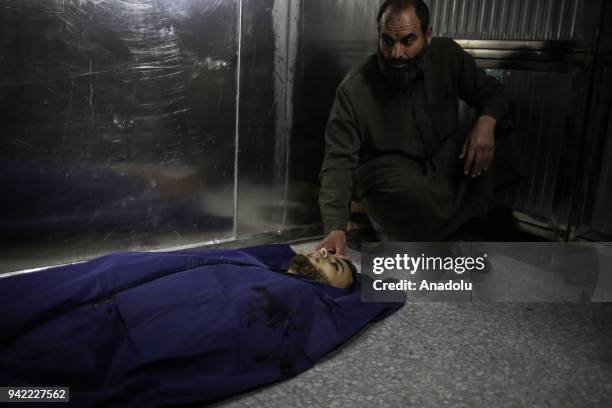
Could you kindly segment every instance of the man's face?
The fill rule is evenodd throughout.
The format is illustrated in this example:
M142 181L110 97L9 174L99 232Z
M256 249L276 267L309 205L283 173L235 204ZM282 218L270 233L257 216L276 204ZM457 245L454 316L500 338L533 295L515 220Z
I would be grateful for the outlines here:
M431 41L432 31L430 26L425 35L421 29L421 24L414 7L399 9L390 6L382 16L379 26L379 59L383 73L391 81L392 85L400 87L413 80L421 69L423 57L427 46Z
M347 288L353 281L353 277L351 269L346 261L338 258L333 254L324 249L303 254L297 255L292 259L287 272L306 277L310 279L326 283L339 288Z
M346 261L336 257L335 255L322 248L322 249L305 254L310 261L327 279L332 286L343 288L349 286L353 279L351 269Z

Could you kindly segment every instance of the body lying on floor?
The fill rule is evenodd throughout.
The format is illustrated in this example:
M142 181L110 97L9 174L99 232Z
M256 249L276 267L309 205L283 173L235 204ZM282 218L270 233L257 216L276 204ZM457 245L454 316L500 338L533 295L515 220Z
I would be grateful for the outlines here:
M157 253L120 252L86 262L0 279L0 307L4 316L0 323L0 383L15 386L70 386L70 401L80 406L155 406L212 401L258 386L285 379L307 370L369 323L384 318L400 308L404 303L365 303L361 301L361 277L348 262L324 250L297 256L288 245L269 245L242 249L219 249Z

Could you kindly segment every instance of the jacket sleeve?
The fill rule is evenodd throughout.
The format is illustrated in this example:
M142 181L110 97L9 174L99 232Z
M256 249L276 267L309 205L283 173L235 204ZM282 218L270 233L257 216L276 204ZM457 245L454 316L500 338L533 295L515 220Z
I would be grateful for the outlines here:
M503 86L498 80L490 76L486 75L485 71L477 65L473 57L453 41L454 52L459 64L458 93L459 97L478 111L479 115L489 115L493 117L500 123L507 121L510 108L510 99Z
M331 230L341 230L346 231L346 226L348 219L350 202L353 188L354 174L359 158L360 142L359 129L353 105L346 91L341 85L337 90L335 99L328 122L325 137L325 155L320 175L321 188L319 196L319 202L326 236Z

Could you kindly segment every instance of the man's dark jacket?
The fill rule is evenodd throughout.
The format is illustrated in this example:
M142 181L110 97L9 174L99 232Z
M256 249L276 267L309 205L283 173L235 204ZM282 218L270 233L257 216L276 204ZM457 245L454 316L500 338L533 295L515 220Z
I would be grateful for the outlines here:
M326 234L333 230L345 230L348 217L348 205L352 197L361 198L371 186L360 184L361 180L354 175L363 174L365 166L370 166L365 173L372 174L371 169L380 169L392 162L404 161L402 165L410 167L412 163L425 173L431 173L429 162L434 161L453 134L459 131L462 139L457 154L457 170L460 174L463 162L459 163L458 157L464 140L471 126L460 126L458 114L459 98L474 107L479 115L489 115L498 120L497 136L501 128L508 127L509 99L501 84L478 67L473 58L452 40L445 38L433 38L424 57L422 78L409 91L400 91L391 87L382 74L375 54L351 70L337 89L335 101L329 119L326 134L326 152L320 176L322 186L319 198ZM497 185L513 177L500 175L501 166L495 166L500 168L493 171L498 177L490 184ZM461 211L461 205L456 205L452 211Z

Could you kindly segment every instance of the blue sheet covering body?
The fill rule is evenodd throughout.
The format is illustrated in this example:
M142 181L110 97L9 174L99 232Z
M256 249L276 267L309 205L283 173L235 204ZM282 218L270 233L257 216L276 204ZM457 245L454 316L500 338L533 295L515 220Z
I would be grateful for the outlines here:
M116 253L79 264L0 279L0 386L70 386L72 406L157 406L216 400L257 386L288 378L307 369L370 322L385 317L401 307L404 303L361 303L360 298L361 277L357 276L354 286L344 290L284 273L294 252L288 245L269 245L242 249L223 249L158 253Z

